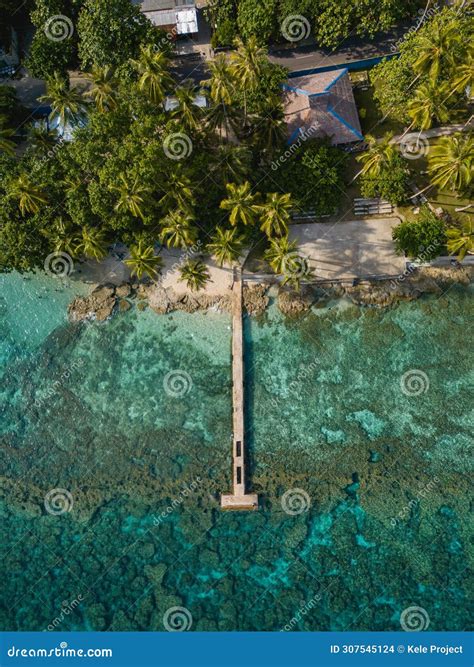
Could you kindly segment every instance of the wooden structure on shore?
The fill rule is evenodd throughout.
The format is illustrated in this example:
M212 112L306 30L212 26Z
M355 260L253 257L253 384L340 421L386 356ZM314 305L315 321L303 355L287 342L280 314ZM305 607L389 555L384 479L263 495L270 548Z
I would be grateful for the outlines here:
M226 510L258 510L258 494L246 493L246 461L245 438L244 405L244 357L242 312L243 308L243 296L242 273L241 268L234 268L234 277L232 289L233 295L232 328L233 326L232 343L233 402L233 494L221 496L221 509Z

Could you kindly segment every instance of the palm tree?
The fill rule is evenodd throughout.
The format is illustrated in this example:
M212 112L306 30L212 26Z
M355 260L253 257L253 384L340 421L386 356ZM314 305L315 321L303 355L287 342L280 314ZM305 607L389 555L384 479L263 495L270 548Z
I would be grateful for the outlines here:
M152 45L141 47L140 55L138 60L133 60L132 63L139 75L138 88L147 95L152 103L156 104L160 104L164 99L167 89L173 85L173 80L168 71L168 60L165 54L161 51L156 51Z
M0 126L0 152L6 153L8 155L13 156L15 153L16 144L12 141L10 139L15 133L13 129L8 128L4 128Z
M92 98L96 106L100 113L111 111L117 108L117 90L118 82L115 76L114 70L109 64L103 67L97 66L93 66L91 72L84 75L92 82L92 87L84 94L88 97Z
M454 72L454 78L452 86L452 92L461 92L467 90L472 94L474 87L474 49L470 48L465 62L457 66Z
M45 194L41 188L34 185L26 174L21 174L18 178L11 183L9 189L9 196L18 200L19 208L22 214L29 213L35 214L39 212L42 204L46 204L48 200Z
M76 246L75 252L88 258L95 259L97 262L106 257L108 245L106 239L104 231L94 227L86 226L82 228L81 235Z
M169 175L166 183L164 187L165 193L159 203L167 209L176 207L182 210L191 212L195 204L195 200L192 187L192 181L183 171L182 165L178 165Z
M471 136L460 134L441 138L436 145L432 147L428 157L428 169L432 184L437 186L441 189L446 189L448 186L452 191L456 191L460 192L466 189L472 181L474 164L474 138Z
M228 139L232 130L238 126L240 119L239 111L236 107L228 106L222 103L211 105L207 110L205 116L205 122L207 127L214 132L218 130L220 138L224 136Z
M193 291L197 291L203 288L209 279L210 275L206 266L201 260L189 260L181 267L180 272L181 276L178 280L186 282L188 287Z
M253 131L254 142L258 149L272 151L283 143L286 137L287 131L287 126L284 120L284 112L280 100L276 98L270 98L266 107L262 109L261 114L256 120Z
M283 274L285 270L285 266L288 262L288 258L295 255L297 246L296 242L290 242L287 236L270 240L270 247L264 252L264 257L268 262L273 271L278 274Z
M207 248L221 267L225 264L231 265L238 260L243 248L243 236L238 235L237 228L229 229L225 229L218 227L211 241L207 246Z
M224 54L220 54L207 64L211 74L210 78L201 82L202 85L210 88L210 98L215 104L230 105L232 102L232 98L234 91L234 83L232 70L229 66L227 58Z
M288 257L284 265L282 285L290 284L294 289L299 290L301 286L301 282L309 280L314 277L313 271L309 266L307 259L295 253Z
M242 145L238 146L230 144L221 144L216 148L215 161L211 162L210 170L221 182L226 184L230 182L241 183L245 180L250 170L252 158L252 153L248 147Z
M240 185L229 183L226 186L228 197L220 202L220 208L229 211L229 219L232 225L236 225L239 221L246 225L252 225L255 221L260 208L256 205L257 194L251 195L251 184L247 181Z
M396 145L390 142L394 136L388 132L380 142L371 135L367 135L366 139L369 146L368 150L362 154L356 157L357 161L362 163L363 167L357 175L366 175L371 178L375 178L379 177L383 169L390 165L397 153Z
M452 64L454 47L459 43L459 37L457 25L453 22L445 25L441 25L437 23L432 24L429 31L425 31L419 38L416 50L416 59L413 65L415 72L419 74L428 74L431 80L435 83L438 78L443 64Z
M52 149L57 144L58 136L56 129L48 129L48 124L44 121L36 125L32 124L28 129L28 143L33 149L41 153L44 153Z
M259 46L255 36L251 36L245 43L240 37L235 40L236 51L231 54L231 63L232 73L237 81L237 84L242 88L244 95L244 118L246 121L247 115L247 93L257 89L262 73L262 68L263 60L266 55L266 50Z
M199 91L191 82L188 82L177 88L175 92L176 99L178 103L175 109L171 113L172 117L176 119L186 130L193 131L199 129L201 122L203 113L202 108L196 104L196 98Z
M117 211L126 211L130 212L132 216L144 219L143 206L146 202L147 195L149 194L149 190L146 186L140 185L138 175L131 184L122 173L120 176L121 184L117 186L110 186L110 190L117 191L119 194L119 199L113 209Z
M457 254L460 261L462 261L467 253L472 254L474 251L474 224L471 218L467 217L460 227L452 227L447 229L446 234L448 239L447 244L447 248L450 255Z
M162 232L162 236L168 247L176 247L185 248L191 246L197 239L197 230L192 224L194 220L192 216L187 212L178 209L169 213L162 221L163 227Z
M431 128L435 119L441 123L449 121L449 113L446 104L448 94L446 85L437 85L434 81L430 81L419 86L415 92L414 96L408 104L407 110L408 114L412 120L412 126L418 127L422 131Z
M51 229L46 229L42 232L51 240L55 252L64 252L74 257L76 253L77 241L77 236L74 232L73 227L70 221L65 219L60 215L55 221Z
M152 245L146 246L143 239L139 239L138 243L130 246L130 258L124 260L124 263L131 268L131 276L135 275L140 280L145 274L154 279L160 272L163 262L162 258L154 254L154 249Z
M50 116L51 119L58 117L63 128L69 123L76 121L83 117L86 112L86 105L80 92L75 88L70 88L69 80L64 78L57 72L47 81L46 94L40 97L38 100L48 102L51 106L52 110Z
M261 224L260 228L268 237L277 236L284 236L288 234L288 225L290 218L290 214L293 207L290 194L268 193L266 202L259 207L261 214Z

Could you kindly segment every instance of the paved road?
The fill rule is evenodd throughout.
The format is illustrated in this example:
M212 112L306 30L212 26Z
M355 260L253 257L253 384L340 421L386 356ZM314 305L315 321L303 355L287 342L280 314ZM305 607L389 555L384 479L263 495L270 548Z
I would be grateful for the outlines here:
M404 24L391 32L378 34L372 41L367 38L353 38L345 40L335 52L327 49L316 49L314 45L270 49L270 59L274 62L286 67L292 71L310 69L315 67L331 65L343 65L355 61L389 55L396 51L396 44L406 33L411 24Z

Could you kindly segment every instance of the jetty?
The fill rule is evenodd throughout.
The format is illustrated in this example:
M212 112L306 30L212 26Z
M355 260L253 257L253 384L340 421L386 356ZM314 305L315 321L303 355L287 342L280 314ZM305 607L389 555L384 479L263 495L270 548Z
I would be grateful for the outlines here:
M221 509L226 510L258 510L258 494L247 493L246 474L245 421L244 416L244 356L242 312L243 308L243 285L241 268L235 267L234 271L232 289L232 353L233 399L233 494L221 496Z

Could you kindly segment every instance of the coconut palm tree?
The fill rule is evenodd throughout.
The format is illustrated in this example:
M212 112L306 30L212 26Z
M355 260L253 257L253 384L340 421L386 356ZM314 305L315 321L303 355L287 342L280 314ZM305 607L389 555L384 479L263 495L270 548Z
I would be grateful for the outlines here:
M312 269L309 266L307 259L295 253L287 257L288 258L284 264L282 285L288 284L298 291L301 286L301 282L311 280L314 276Z
M63 216L59 216L54 222L51 229L47 228L42 231L47 238L49 238L53 246L55 252L64 252L74 257L76 253L77 243L78 240L70 220L64 220Z
M102 66L93 66L91 72L84 75L92 82L92 86L84 95L92 99L100 113L105 113L113 110L117 108L117 93L118 81L115 77L114 69L110 65Z
M229 229L225 229L217 227L211 242L206 247L221 267L225 264L231 265L237 261L242 252L243 246L243 236L238 234L237 228Z
M51 119L58 117L63 128L68 124L81 119L86 113L87 106L79 90L75 88L70 87L69 80L64 78L57 72L47 82L45 95L38 97L40 101L50 103L52 110L50 116Z
M145 274L154 279L160 272L163 264L162 258L156 255L152 245L145 245L144 239L140 239L138 243L130 246L130 258L123 260L125 264L131 268L131 275L135 275L140 280Z
M435 22L430 26L430 31L426 31L419 38L416 49L416 58L413 64L414 71L418 74L428 74L431 80L435 83L438 78L444 64L452 65L453 59L453 52L454 48L460 41L457 25L454 22L443 25Z
M268 193L266 201L263 205L259 206L261 214L261 224L260 228L269 238L275 236L284 236L288 234L288 225L293 205L290 194Z
M228 197L220 202L220 208L224 210L230 211L229 216L229 220L233 226L241 222L245 225L253 225L259 212L259 208L256 202L259 194L251 194L251 184L247 181L240 185L238 184L228 183L226 186Z
M247 94L253 91L257 88L262 75L262 67L266 54L266 50L258 45L257 39L252 35L245 43L239 36L234 42L236 49L231 55L231 70L238 86L242 88L244 95L244 121L246 121L247 115Z
M162 236L168 247L175 247L186 248L192 245L197 239L198 234L197 230L193 225L194 218L187 212L178 209L169 213L162 221L163 226L162 231Z
M167 180L164 187L165 193L159 203L167 210L177 208L182 210L191 212L194 208L195 202L192 185L192 182L183 170L182 165L178 165L168 176Z
M412 100L408 103L407 112L412 121L412 125L423 131L431 128L434 120L443 123L449 121L449 113L446 104L449 95L446 85L437 85L433 80L428 83L421 84L417 89Z
M448 228L446 232L447 239L447 248L450 255L456 254L461 262L467 253L474 254L474 224L472 218L467 217L460 227L454 227Z
M75 251L78 254L99 261L107 256L107 250L108 246L104 231L94 227L86 226L81 229L81 235L76 246Z
M357 175L366 175L371 178L375 178L379 177L383 169L390 165L397 153L397 146L391 142L393 135L388 132L380 142L371 135L366 135L366 140L369 146L367 151L356 157L357 161L362 163L363 167Z
M193 291L197 291L203 288L206 284L210 277L209 271L204 263L200 260L188 260L180 269L181 276L179 280L187 283L187 286Z
M45 153L52 149L57 144L58 138L58 132L54 129L49 129L46 122L43 121L37 124L31 124L28 129L28 144L36 151L40 153Z
M7 128L3 128L0 124L0 153L5 153L8 155L13 156L15 153L16 144L9 139L14 135L14 130Z
M295 255L297 246L296 242L290 242L287 236L270 240L270 247L264 252L264 257L268 262L273 271L278 274L283 274L285 270L285 266L288 262L288 258Z
M8 189L8 193L11 198L18 200L18 205L22 215L29 213L35 214L38 213L42 205L47 203L47 196L41 188L33 184L29 177L23 173L11 183Z
M433 146L428 156L428 170L432 184L437 186L441 189L445 189L448 187L453 191L461 192L469 186L473 178L474 160L474 137L467 135L458 134L441 138L435 146Z
M155 104L160 104L163 100L167 91L173 84L173 80L168 70L169 62L165 54L161 51L156 51L152 45L142 46L138 60L133 60L132 64L138 73L139 77L138 82L138 88L147 95L151 102Z
M287 131L287 126L284 120L284 112L280 100L276 98L270 98L266 107L262 109L260 116L256 119L253 129L253 138L255 146L261 150L272 151L283 143L286 137Z
M139 184L138 175L132 183L121 173L120 178L121 184L117 186L110 186L110 189L119 193L119 198L113 209L119 212L128 211L132 216L144 219L143 207L146 203L149 192L149 188Z
M228 139L231 135L233 130L238 127L241 120L239 110L235 107L220 103L211 105L205 112L205 119L206 127L213 132L218 131L221 139L224 137Z
M215 104L230 105L232 102L232 98L234 91L234 82L232 68L229 66L227 58L224 54L220 54L207 64L211 75L210 78L201 82L202 85L210 89L209 95L211 99Z
M191 82L187 82L176 89L175 96L178 103L176 107L171 113L172 117L185 129L192 132L200 128L203 115L203 109L197 105L195 101L199 91Z
M454 77L452 85L452 92L456 92L460 93L466 90L470 92L471 96L474 89L474 48L471 47L467 54L465 62L457 66L454 72Z
M249 148L243 145L237 146L230 144L222 144L217 147L216 151L215 158L210 167L210 172L224 184L231 182L240 184L245 180L249 173L252 159L252 153Z

